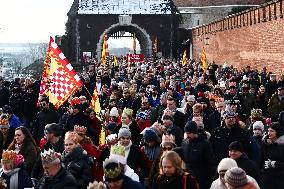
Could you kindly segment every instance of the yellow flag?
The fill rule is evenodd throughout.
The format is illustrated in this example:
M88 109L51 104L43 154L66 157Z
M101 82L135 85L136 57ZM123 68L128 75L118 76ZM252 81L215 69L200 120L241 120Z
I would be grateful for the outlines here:
M208 68L207 56L206 55L205 49L204 46L202 51L201 58L201 68L202 68L205 73Z
M109 55L108 46L108 42L107 44L108 37L106 33L104 36L103 46L101 59L102 59L103 64L106 64L106 59Z
M184 50L184 52L182 62L182 66L186 66L187 62L186 50Z
M99 139L99 145L102 145L106 144L106 137L105 128L102 126Z
M136 34L134 32L133 41L133 53L136 54Z
M115 55L114 57L114 66L117 67L119 66L117 57Z

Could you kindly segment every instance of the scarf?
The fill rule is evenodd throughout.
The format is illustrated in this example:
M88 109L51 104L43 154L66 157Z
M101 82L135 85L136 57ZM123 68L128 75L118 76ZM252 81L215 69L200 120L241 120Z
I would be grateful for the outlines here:
M15 168L15 169L7 171L3 169L3 173L10 177L10 182L9 180L10 185L9 189L18 189L18 173L20 170L20 168Z
M22 144L15 144L15 150L14 150L18 155L19 151L20 153L21 147Z
M149 160L153 161L159 157L160 153L160 146L156 146L152 148L151 148L147 146L146 145L144 150L146 155L149 159Z

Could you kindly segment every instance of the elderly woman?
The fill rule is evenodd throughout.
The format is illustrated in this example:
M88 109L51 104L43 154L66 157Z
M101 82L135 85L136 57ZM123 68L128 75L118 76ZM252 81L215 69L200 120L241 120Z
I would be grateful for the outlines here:
M283 180L284 176L284 135L281 136L281 129L279 124L277 123L273 123L268 130L268 135L263 144L261 154L261 167L263 168L264 178L264 188L267 189L282 189L284 188L284 184Z
M27 170L30 174L39 152L39 150L35 141L30 132L26 127L25 127L22 126L15 129L15 136L13 142L9 145L8 150L14 150L17 154L21 154L24 157L27 168Z
M89 182L91 181L92 177L92 172L91 168L93 164L93 160L81 146L79 143L79 137L77 133L73 131L73 132L68 131L65 135L65 138L64 143L65 149L62 155L62 162L65 166L67 170L68 171L76 178L78 185L79 188L86 188Z
M153 189L166 189L171 188L182 189L180 188L187 189L198 189L199 187L197 182L195 178L185 171L185 164L177 153L173 151L168 151L163 154L160 160L160 174L155 177L154 182Z
M29 188L33 187L31 178L25 170L25 169L20 168L20 166L17 166L17 165L22 162L19 161L20 157L15 151L4 151L3 154L1 162L2 167L0 171L0 177L6 180L7 188L12 189L20 189Z

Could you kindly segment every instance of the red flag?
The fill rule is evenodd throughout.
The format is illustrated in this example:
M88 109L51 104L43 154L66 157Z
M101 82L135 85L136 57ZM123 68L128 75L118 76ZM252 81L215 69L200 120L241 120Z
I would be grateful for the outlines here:
M57 109L77 90L82 84L79 77L76 73L72 66L54 41L51 36L49 44L43 72L42 77L40 88L40 95L46 94L49 98L50 102L54 104Z

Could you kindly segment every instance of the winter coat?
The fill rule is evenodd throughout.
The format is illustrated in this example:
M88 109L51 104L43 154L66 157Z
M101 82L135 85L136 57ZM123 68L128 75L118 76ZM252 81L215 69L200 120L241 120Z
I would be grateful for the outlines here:
M241 99L243 102L246 115L249 116L251 112L252 109L255 108L256 108L256 100L254 96L252 94L248 93L246 94L242 94L240 95Z
M62 162L64 165L67 171L68 171L76 178L77 184L79 188L86 188L91 180L92 178L92 171L91 167L92 167L94 163L93 158L88 155L86 151L80 146L76 147L72 151L67 154L64 151L62 157Z
M15 168L9 173L4 173L2 168L0 171L0 177L4 178L6 180L7 188L10 189L17 189L32 188L33 186L32 181L30 177L27 172L23 169L19 168ZM14 179L16 179L17 180L13 180L13 175L17 176L15 175L18 174L18 177ZM17 188L13 187L12 187L15 183L16 181L18 186ZM11 183L12 182L14 183Z
M18 96L12 95L9 100L9 103L12 109L14 114L21 119L23 115L23 101L24 101L21 95L19 93Z
M183 154L187 168L188 170L193 171L193 173L197 180L200 185L200 189L205 189L209 188L210 184L212 183L214 174L215 174L214 161L214 156L212 147L209 141L203 138L198 138L191 141L187 140L187 139L183 141L182 146Z
M34 123L33 128L33 136L35 139L37 143L44 137L44 130L46 125L52 123L58 123L59 119L59 115L55 107L50 104L50 108L45 110L41 110L41 111L37 113Z
M127 165L134 170L134 172L138 174L141 182L142 181L143 181L146 176L147 178L147 166L145 161L143 155L138 146L134 145L131 145L128 157L127 158Z
M11 118L9 120L9 124L11 128L15 129L21 126L22 124L19 119L18 117L13 114Z
M242 168L246 173L248 175L249 175L255 179L260 186L262 182L259 168L257 166L254 162L247 157L247 155L243 154L237 159L236 160L238 167Z
M174 116L173 114L174 123L173 121L174 125L178 126L183 132L183 130L185 125L187 121L186 116L185 114L179 111L175 111Z
M181 146L181 145L183 138L183 130L181 130L178 126L174 125L170 126L172 127L167 128L166 132L169 134L171 134L175 136L175 142L177 146Z
M58 141L54 144L53 144L50 142L46 142L41 150L42 152L45 148L45 150L52 149L56 152L60 153L61 154L64 150L64 140L61 136ZM32 172L31 174L32 178L40 179L43 175L44 171L42 165L41 157L39 155L33 167Z
M15 130L11 128L8 128L10 129L6 132L8 132L6 138L7 136L5 143L4 140L4 136L2 132L0 132L0 159L2 159L2 153L4 149L5 151L8 147L11 142L12 144L13 138L14 140L14 136Z
M279 116L279 113L282 111L284 111L284 98L281 99L281 102L280 100L277 93L273 95L270 99L268 103L268 111L269 115L272 119L272 121L277 121Z
M250 157L251 157L252 151L251 138L246 130L240 128L238 124L236 124L230 129L229 130L226 126L224 127L219 127L213 130L210 140L211 143L216 157L216 164L220 162L223 158L228 157L228 154L229 146L232 142L237 141L241 142L244 148L245 153Z
M60 171L52 178L46 177L47 176L42 177L36 186L35 189L82 189L78 187L77 186L77 182L73 175L67 171L66 172L65 168L61 167Z
M194 178L189 174L184 173L185 175L186 176L178 175L169 176L163 175L157 175L154 180L153 188L151 189L184 189L184 184L186 181L186 189L197 189L199 188L195 178Z
M123 179L122 188L120 189L143 189L142 185L140 183L133 180L127 176L123 176L122 181Z
M37 98L35 94L32 94L26 93L23 98L23 118L28 120L31 121L35 117L36 111Z
M283 183L284 175L284 136L280 136L274 143L271 142L267 139L264 140L264 143L262 147L261 164L260 164L262 168L264 177L264 188L267 189L283 189L284 187L284 181ZM272 161L276 161L275 166L275 168L271 168L265 169L264 167L265 161L269 160L270 159Z
M0 86L0 108L3 108L4 106L9 104L9 100L10 94L9 89L5 86Z
M161 121L162 117L163 114L165 109L166 109L166 106L161 104L159 105L152 111L150 119L151 123L152 124L156 122Z

